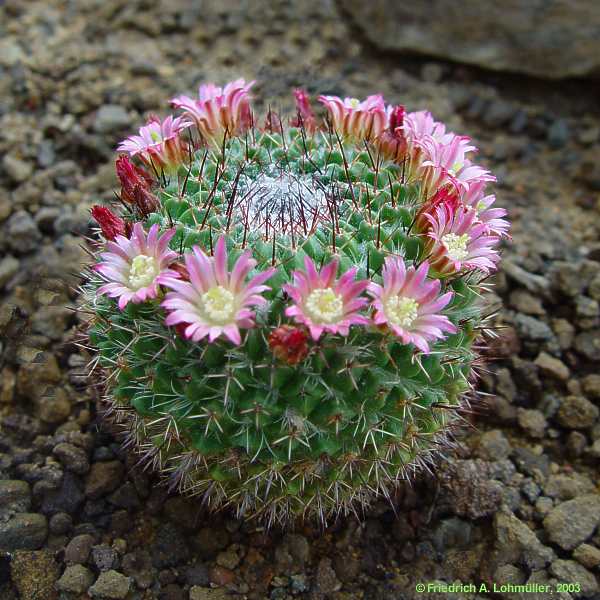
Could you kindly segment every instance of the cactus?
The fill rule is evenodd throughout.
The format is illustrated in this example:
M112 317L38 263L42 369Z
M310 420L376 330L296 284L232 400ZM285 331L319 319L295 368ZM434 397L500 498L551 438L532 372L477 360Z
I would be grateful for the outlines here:
M406 113L402 106L387 107L379 94L360 101L320 95L322 118L317 117L306 93L296 89L297 115L287 120L269 110L264 125L258 125L250 104L250 85L240 79L223 87L201 85L198 99L181 96L171 102L184 116L161 121L155 118L118 148L126 153L117 159L122 215L97 205L92 214L100 226L99 254L82 287L89 319L89 338L112 417L126 428L128 442L179 491L199 495L210 509L232 506L239 516L255 517L268 524L304 517L325 521L340 514L356 513L377 497L389 497L397 484L447 449L473 388L473 368L485 320L479 298L499 260L497 246L509 229L502 209L490 208L495 198L484 191L493 176L467 158L475 149L467 138L448 132L426 112Z

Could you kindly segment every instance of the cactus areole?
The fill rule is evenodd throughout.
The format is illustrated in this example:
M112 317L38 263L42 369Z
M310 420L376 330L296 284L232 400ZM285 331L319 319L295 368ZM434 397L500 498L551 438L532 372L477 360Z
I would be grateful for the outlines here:
M288 118L271 112L260 118L251 110L251 84L239 79L223 87L201 85L197 99L182 95L171 100L180 117L154 118L121 145L116 169L122 186L119 205L92 209L101 234L96 260L83 287L91 342L110 415L127 431L128 441L179 490L196 495L211 508L232 507L239 516L284 523L299 517L328 520L366 506L373 498L390 496L396 484L443 453L473 390L473 367L485 322L480 295L499 260L498 247L509 226L486 187L495 177L471 160L475 149L468 138L449 132L427 112L406 113L402 106L387 106L380 94L361 101L321 95L313 105L305 91L295 90L296 113Z

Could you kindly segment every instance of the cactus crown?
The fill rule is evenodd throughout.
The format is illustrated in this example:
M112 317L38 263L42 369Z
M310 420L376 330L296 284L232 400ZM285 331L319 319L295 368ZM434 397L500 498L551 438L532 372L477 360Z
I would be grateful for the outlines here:
M445 447L470 389L475 341L482 327L481 309L476 301L498 259L496 246L508 229L503 210L489 207L495 199L483 192L492 175L466 158L474 149L467 138L449 133L427 113L404 113L403 107L386 107L380 95L361 101L320 96L327 113L320 126L304 91L296 90L297 114L290 124L270 111L264 126L257 126L249 102L250 85L239 79L222 88L201 85L198 99L181 96L171 102L185 113L179 119L153 120L119 147L145 164L143 169L123 155L116 161L125 213L119 217L103 206L92 210L106 240L83 288L91 319L88 333L105 377L106 398L115 418L126 425L130 442L180 490L201 495L210 508L233 506L240 515L257 516L269 524L301 515L321 518L354 511L378 495L388 496L394 485Z

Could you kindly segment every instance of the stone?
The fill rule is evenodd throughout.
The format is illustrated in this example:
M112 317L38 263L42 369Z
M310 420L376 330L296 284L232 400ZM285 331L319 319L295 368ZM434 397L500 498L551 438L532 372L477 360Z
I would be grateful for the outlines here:
M322 558L317 565L314 581L314 590L321 594L330 594L341 589L342 583L338 580L335 572L332 566L332 562L330 558Z
M32 175L33 169L32 164L11 154L6 154L3 159L2 164L4 170L11 180L15 183L21 183L27 180Z
M227 568L218 565L214 565L209 571L209 575L210 581L216 585L221 586L225 586L231 584L235 581L235 573Z
M90 570L81 565L77 564L77 565L68 566L59 580L56 585L57 589L64 592L76 594L83 594L92 584L94 580L94 576Z
M62 483L58 489L45 493L42 503L41 511L45 514L50 515L60 512L65 512L71 514L76 512L83 502L84 496L80 488L79 480L70 472L65 472L62 479Z
M231 600L231 595L224 589L214 589L197 586L190 587L189 600Z
M66 513L56 513L50 518L49 522L49 526L50 532L56 535L64 534L71 530L73 523L71 516Z
M37 248L41 238L41 234L30 214L24 210L18 210L11 215L7 222L6 229L6 240L10 248L18 254L23 254L31 252Z
M526 291L521 289L517 289L510 293L509 302L510 300L510 305L518 311L526 314L533 315L543 316L547 313L542 304L541 299Z
M572 474L564 474L560 473L551 475L544 484L544 491L545 495L551 498L556 498L562 501L572 499L578 496L590 493L594 490L594 484L589 478L574 471Z
M54 447L53 452L64 467L78 474L84 474L88 472L90 467L86 452L82 449L72 444L66 443L59 443Z
M204 587L209 585L210 581L207 565L200 563L195 564L186 568L184 572L185 582L191 586L200 586Z
M535 409L529 409L517 408L517 418L519 426L527 432L531 437L538 438L543 438L545 430L547 426L547 422L542 412Z
M12 557L11 564L11 578L21 600L57 600L57 594L55 586L60 574L59 566L54 559L54 553L49 550L41 550L37 551L16 551Z
M572 550L592 535L600 520L600 495L592 494L585 494L574 499L564 502L553 508L545 518L543 524L550 540L565 550Z
M48 524L45 516L37 513L18 513L5 522L0 522L0 551L13 552L17 550L37 550L41 548L48 534Z
M572 553L573 558L575 559L586 568L591 569L597 568L600 564L600 548L598 548L589 544L581 544Z
M578 334L575 338L574 345L576 350L586 358L591 361L596 362L600 361L600 329L594 329L589 331L584 331Z
M543 545L532 530L512 513L499 512L495 515L494 528L496 536L496 548L498 560L505 564L520 564L531 570L542 569L553 560L554 556L552 549Z
M202 559L213 559L219 551L224 549L230 544L230 537L228 531L221 527L215 528L204 527L199 530L193 541L194 547Z
M65 391L60 388L55 388L52 394L46 395L39 399L38 404L38 413L39 417L43 422L55 425L62 423L70 416L71 410L71 405Z
M185 537L180 529L170 522L161 524L158 530L154 542L151 547L152 562L155 567L160 569L168 567L173 567L186 562L190 556L190 552Z
M511 449L509 441L501 430L490 430L481 435L477 449L477 456L485 460L498 461L506 459L510 455Z
M18 259L10 255L3 258L0 262L0 289L7 285L19 271L20 263Z
M500 505L502 497L502 483L489 479L490 470L489 463L479 460L458 460L448 464L440 475L441 490L440 502L455 515L475 519L490 515L496 512Z
M115 490L121 483L124 473L124 469L123 464L119 461L110 461L106 462L101 462L93 463L86 479L85 490L85 497L92 499L97 499Z
M488 69L522 73L550 79L596 75L600 69L600 10L593 0L573 3L568 0L556 0L541 12L537 4L522 0L514 0L510 5L482 3L475 0L465 0L459 7L449 0L435 0L425 3L408 4L387 0L375 0L366 3L359 0L348 0L343 7L371 43L382 51L413 52L480 66ZM570 43L576 39L578 44Z
M554 335L551 329L545 322L525 314L518 313L514 319L514 323L518 333L524 339L537 342L549 341L553 339Z
M24 512L30 509L31 503L31 493L29 483L19 480L0 480L0 517L15 512Z
M117 552L111 547L105 544L101 544L92 547L91 554L91 563L100 571L108 571L112 569L117 569L119 566L119 560Z
M564 427L571 429L586 429L593 426L600 413L600 409L584 397L571 395L564 398L556 414L556 420Z
M94 130L99 133L106 134L120 131L130 126L132 122L130 116L122 106L118 105L107 104L101 106L98 110L94 122Z
M587 397L597 400L600 400L600 374L590 374L583 378L582 383L583 390Z
M88 592L93 598L97 598L103 600L121 600L125 598L129 592L132 582L130 578L114 570L110 570L101 573L94 585L89 588Z
M94 544L94 539L92 535L88 534L82 534L73 538L67 545L65 549L65 555L64 559L67 564L73 563L74 564L85 564L89 558L90 552Z
M579 583L581 595L588 597L600 589L595 576L591 573L583 566L575 561L559 559L553 562L548 571L560 581L566 583Z
M539 368L541 373L560 381L564 381L568 380L570 373L569 368L564 363L545 352L541 352L534 362Z

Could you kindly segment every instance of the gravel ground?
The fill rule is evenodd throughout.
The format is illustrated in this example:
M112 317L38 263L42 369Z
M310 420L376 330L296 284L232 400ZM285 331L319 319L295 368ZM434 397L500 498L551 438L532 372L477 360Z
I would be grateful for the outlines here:
M328 0L220 2L118 0L38 1L5 0L0 6L0 344L0 599L5 600L145 599L176 600L269 599L394 600L417 598L549 598L548 593L417 594L415 583L439 580L481 584L578 583L580 592L553 593L553 598L600 597L600 497L597 478L600 455L600 235L600 116L591 83L547 84L522 78L491 76L459 66L376 54L348 24L339 8ZM254 95L290 109L289 88L299 85L324 93L361 96L378 91L411 109L428 108L452 129L474 136L484 161L499 176L499 203L508 209L514 226L495 290L502 336L493 346L480 388L488 394L474 408L473 425L462 438L463 445L439 470L400 490L393 506L380 504L361 521L342 520L324 532L306 525L292 532L267 532L223 514L207 517L195 501L168 494L150 473L139 471L97 416L94 398L82 373L86 359L74 343L77 271L86 259L80 235L88 233L90 204L111 197L116 186L113 169L115 143L139 126L148 112L163 111L174 92L193 91L199 81L226 81L238 75L259 80Z

